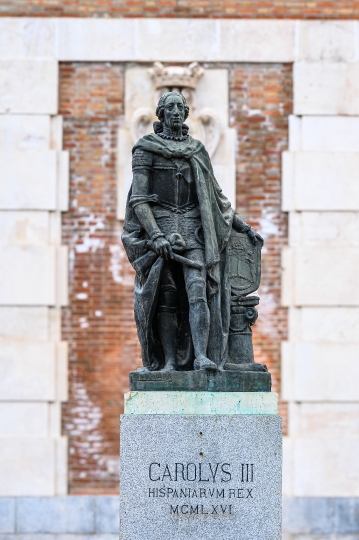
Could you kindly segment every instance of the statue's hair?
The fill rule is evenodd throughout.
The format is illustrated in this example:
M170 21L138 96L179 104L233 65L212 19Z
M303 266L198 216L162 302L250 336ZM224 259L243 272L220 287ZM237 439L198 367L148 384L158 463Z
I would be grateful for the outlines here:
M185 117L184 119L186 120L189 114L189 108L183 95L177 92L168 92L163 95L162 96L159 101L156 110L156 115L158 119L159 119L161 123L163 120L164 109L167 98L171 96L177 96L181 97L184 107L185 113Z

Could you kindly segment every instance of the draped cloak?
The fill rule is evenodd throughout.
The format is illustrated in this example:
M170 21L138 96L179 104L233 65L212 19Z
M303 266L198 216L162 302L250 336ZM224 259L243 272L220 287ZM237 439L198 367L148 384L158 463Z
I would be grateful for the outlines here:
M154 133L141 138L133 148L132 154L138 149L161 155L168 159L179 158L188 160L194 176L203 230L205 260L207 275L207 299L210 312L210 329L207 356L220 367L225 363L226 358L230 316L230 285L228 279L228 242L231 232L234 212L215 178L209 156L203 144L189 136L186 146L180 150L175 149L171 140L165 140ZM129 260L136 271L134 293L135 317L139 339L141 344L143 365L150 370L159 370L164 364L163 352L158 338L156 309L164 260L148 248L149 237L138 219L134 207L142 202L153 204L158 200L156 194L148 194L148 196L132 196L132 185L128 195L122 240ZM180 362L180 369L193 369L193 347L187 349L187 353L179 350ZM181 348L181 340L179 336L177 348ZM187 358L182 357L187 354Z

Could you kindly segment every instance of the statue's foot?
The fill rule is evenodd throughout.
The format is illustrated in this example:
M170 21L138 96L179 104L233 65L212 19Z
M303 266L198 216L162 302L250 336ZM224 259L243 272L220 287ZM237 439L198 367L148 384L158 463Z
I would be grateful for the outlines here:
M235 371L241 371L262 372L268 372L268 371L267 367L263 364L252 363L234 364L230 363L226 363L223 367L224 370Z
M174 362L167 362L164 367L159 371L164 372L171 372L176 371L176 367Z
M217 367L216 363L203 356L200 357L195 359L194 364L194 370L202 370L217 371Z
M151 370L147 367L143 366L139 368L136 371L136 372L141 373L149 373Z

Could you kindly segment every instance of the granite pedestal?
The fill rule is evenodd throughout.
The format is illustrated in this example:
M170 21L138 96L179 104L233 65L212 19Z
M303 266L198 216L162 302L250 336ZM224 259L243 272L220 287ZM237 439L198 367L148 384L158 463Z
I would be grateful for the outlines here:
M153 392L131 392L126 398L125 413L121 418L120 501L120 540L127 540L223 540L281 540L281 420L277 415L276 396L270 393L218 393L214 397L208 392L198 392L189 403L181 392L159 392L155 398ZM195 414L198 410L198 402L202 405L202 414ZM183 408L187 414L181 413L181 402L188 404Z

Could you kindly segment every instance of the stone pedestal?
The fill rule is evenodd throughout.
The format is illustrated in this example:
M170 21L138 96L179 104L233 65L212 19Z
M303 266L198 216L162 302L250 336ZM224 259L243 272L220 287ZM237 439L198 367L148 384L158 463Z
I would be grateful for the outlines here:
M174 540L281 540L281 419L277 416L276 395L269 393L226 393L194 392L190 402L179 392L131 392L126 398L125 413L121 419L120 501L120 540L156 540L160 538ZM195 414L199 403L201 414Z

